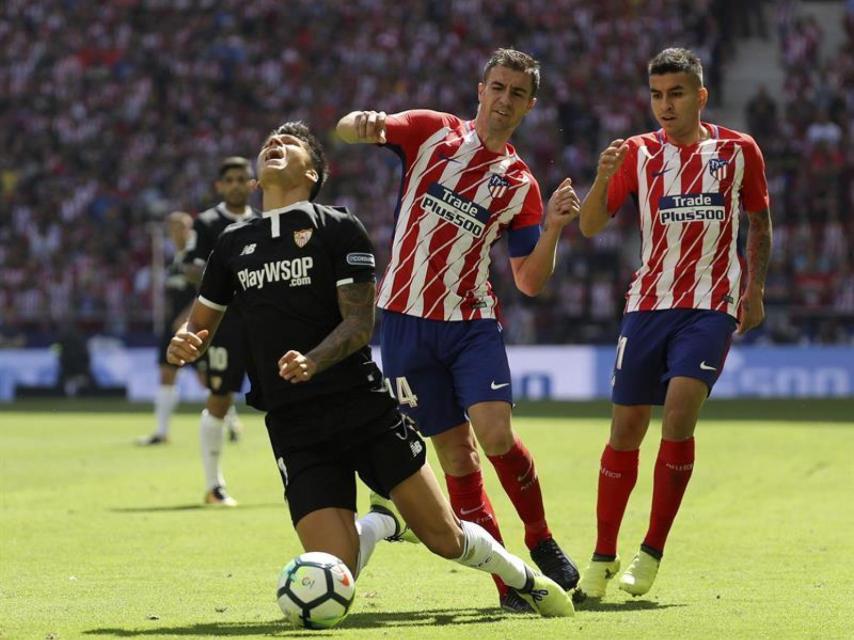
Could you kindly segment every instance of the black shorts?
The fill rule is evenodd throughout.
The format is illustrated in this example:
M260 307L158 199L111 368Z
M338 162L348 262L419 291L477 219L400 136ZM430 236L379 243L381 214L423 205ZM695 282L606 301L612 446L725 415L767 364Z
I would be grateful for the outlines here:
M409 421L402 416L389 395L363 388L301 402L298 412L294 412L290 420L287 412L278 411L267 415L266 423L273 451L281 476L293 524L297 524L304 516L319 509L333 507L356 511L356 472L368 487L387 498L395 486L418 471L426 462L426 445ZM310 414L313 424L328 435L322 440L300 445L290 435L294 420L301 422Z
M245 357L246 347L242 324L239 314L233 310L227 310L205 354L207 365L207 385L210 392L215 395L225 395L232 393L240 392L246 372Z

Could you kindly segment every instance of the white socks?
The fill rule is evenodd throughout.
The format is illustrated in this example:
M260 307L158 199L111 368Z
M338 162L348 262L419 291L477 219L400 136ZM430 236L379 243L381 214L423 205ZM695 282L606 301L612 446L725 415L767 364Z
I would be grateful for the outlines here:
M156 435L163 437L168 437L171 417L177 403L178 396L177 389L174 385L163 385L161 384L156 393L154 407L157 427L156 431Z
M522 589L527 586L528 576L525 563L519 558L511 554L492 537L485 529L473 522L461 521L465 542L464 552L456 561L460 564L496 575L509 586L518 589Z
M239 421L237 414L236 404L232 404L229 408L224 418L223 419L228 428L232 428L232 424Z
M202 460L204 470L207 490L210 490L217 486L225 486L220 464L220 457L224 439L224 420L212 416L206 408L202 413L200 428L200 440Z
M377 543L381 540L394 535L396 526L394 520L390 516L374 512L370 512L355 522L356 529L359 535L359 552L357 562L356 579L367 564Z

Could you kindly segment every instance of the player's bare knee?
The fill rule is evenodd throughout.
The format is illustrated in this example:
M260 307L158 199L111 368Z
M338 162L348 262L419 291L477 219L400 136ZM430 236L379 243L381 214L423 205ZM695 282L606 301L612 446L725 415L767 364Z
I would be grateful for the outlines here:
M449 525L430 529L423 537L416 532L424 545L433 553L441 557L448 559L454 559L458 558L462 555L464 547L462 533L461 529L457 526L453 526Z
M480 469L480 458L476 449L467 443L441 450L437 448L437 452L442 468L447 474L460 477L473 473Z
M643 439L648 427L648 415L645 411L639 410L623 410L619 415L615 415L612 421L609 444L614 448L620 450L630 450L638 448Z
M206 404L206 407L209 413L215 417L220 419L224 418L232 403L230 395L219 395L209 394Z
M496 456L505 454L514 446L514 434L508 425L506 428L495 428L487 430L479 436L481 445L488 456Z

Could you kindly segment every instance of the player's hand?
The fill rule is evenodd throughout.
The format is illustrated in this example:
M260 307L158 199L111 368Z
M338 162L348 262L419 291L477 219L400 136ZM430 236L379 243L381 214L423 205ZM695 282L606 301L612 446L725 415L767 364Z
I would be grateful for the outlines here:
M175 366L181 366L196 361L202 354L201 348L209 334L208 330L204 329L195 333L188 331L180 331L176 333L170 341L166 355L167 362Z
M278 360L279 376L293 384L307 382L312 378L316 371L316 363L305 355L297 351L290 350Z
M566 226L569 222L578 217L581 205L580 201L572 185L572 179L566 178L557 188L551 196L547 204L546 211L546 227L554 227L561 229Z
M356 114L354 124L355 131L360 141L384 144L387 142L386 135L386 119L387 115L385 112L367 111L363 111Z
M620 167L628 151L628 146L623 139L615 139L609 145L600 155L597 171L597 178L607 182L617 171Z
M748 287L741 299L739 305L737 334L743 335L760 324L764 319L765 315L763 297L762 291L757 289Z

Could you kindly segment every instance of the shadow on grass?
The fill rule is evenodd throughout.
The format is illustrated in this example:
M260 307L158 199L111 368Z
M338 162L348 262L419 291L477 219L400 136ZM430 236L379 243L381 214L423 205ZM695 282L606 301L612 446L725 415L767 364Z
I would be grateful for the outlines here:
M577 611L606 612L629 611L660 610L676 607L684 607L688 605L680 603L663 603L647 600L633 600L618 602L585 601L575 605Z
M277 637L300 637L308 634L313 637L335 635L339 629L316 631L293 628L282 620L271 620L266 622L213 622L174 627L164 627L152 621L152 628L98 628L85 631L84 635L113 637L162 636L169 635L194 637L271 635ZM394 628L402 629L414 627L489 624L510 617L518 617L496 608L482 610L470 609L445 609L387 612L357 612L350 615L342 625L340 632L349 629Z
M145 513L168 512L193 511L193 510L214 512L231 511L230 508L208 505L197 503L192 504L144 507L112 507L107 510L114 513ZM273 503L251 504L241 503L236 511L241 511L256 509L280 509L284 503Z

